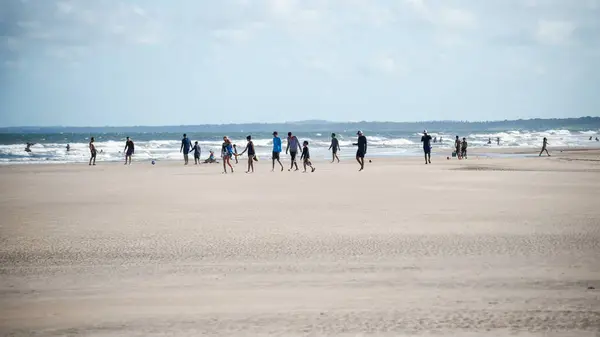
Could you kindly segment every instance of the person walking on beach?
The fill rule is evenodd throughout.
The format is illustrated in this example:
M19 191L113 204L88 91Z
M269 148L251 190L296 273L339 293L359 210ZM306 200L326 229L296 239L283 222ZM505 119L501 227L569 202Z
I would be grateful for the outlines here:
M295 165L295 171L299 170L296 160L298 150L302 151L299 141L296 136L293 136L291 132L288 132L286 154L290 153L291 159L291 165L289 170L287 171L291 171Z
M356 155L356 159L358 163L359 163L361 168L358 170L360 171L364 170L364 158L367 152L367 140L362 131L359 130L357 133L358 137L358 142L353 144L353 145L358 146L358 149Z
M337 159L338 164L340 161L340 160L337 154L338 150L340 150L339 142L337 138L335 133L332 133L331 135L332 141L331 139L331 144L329 148L332 152L332 159L331 163L332 163Z
M221 155L223 160L223 164L224 174L227 174L227 166L231 167L230 168L233 174L234 170L231 164L230 160L232 156L233 152L233 150L231 142L226 135L223 138L223 142L221 150Z
M197 140L192 148L193 153L194 151L194 155L195 165L197 165L201 163L200 156L201 158L201 148L199 145L198 141Z
M248 152L248 168L246 173L254 173L254 166L255 154L256 156L254 145L251 139L251 138L250 134L246 137L247 141L247 145L245 149L239 154L240 156L247 152Z
M95 141L94 137L91 137L89 145L89 147L91 155L89 163L90 166L94 166L96 165L96 161L97 151L95 147L94 142Z
M125 165L127 165L127 164L131 165L132 156L134 153L134 142L129 138L131 137L126 137L126 142L124 150L125 156Z
M274 172L275 165L275 161L277 161L281 167L281 171L284 171L284 167L280 161L280 154L282 150L282 146L281 139L282 138L278 137L278 132L276 131L274 132L273 133L273 141L272 162L272 172Z
M458 159L461 159L461 142L459 136L457 135L455 139L455 152Z
M468 158L467 157L467 149L468 145L465 137L464 136L462 141L461 148L461 157L464 159Z
M431 164L431 142L432 136L428 135L427 130L423 130L423 137L422 135L421 142L423 143L423 147L425 159L425 164Z
M181 144L180 153L183 152L185 165L188 165L189 160L188 155L191 149L191 141L188 139L186 134L183 134L183 138Z
M310 159L310 155L308 145L308 141L304 141L303 144L303 148L301 158L302 161L303 159L303 165L304 171L302 172L306 173L307 172L306 170L307 166L311 168L311 172L315 172L315 167L313 167L311 162Z
M539 155L540 157L544 151L545 151L548 156L550 156L550 155L547 149L548 141L547 143L547 139L545 136L543 139L543 144L542 149Z

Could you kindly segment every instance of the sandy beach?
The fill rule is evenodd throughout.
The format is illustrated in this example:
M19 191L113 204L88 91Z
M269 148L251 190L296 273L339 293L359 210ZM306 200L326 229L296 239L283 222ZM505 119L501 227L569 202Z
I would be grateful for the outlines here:
M222 175L218 165L184 167L181 162L136 163L128 168L118 163L100 163L95 168L87 165L21 165L0 167L0 215L0 336L387 336L598 336L600 323L600 155L598 151L554 152L553 157L497 158L473 157L462 162L435 155L432 165L424 165L421 158L375 159L360 173L355 161L347 160L340 164L316 162L316 173L270 172L270 161L259 161L255 175L243 174L245 160L241 160L235 174Z

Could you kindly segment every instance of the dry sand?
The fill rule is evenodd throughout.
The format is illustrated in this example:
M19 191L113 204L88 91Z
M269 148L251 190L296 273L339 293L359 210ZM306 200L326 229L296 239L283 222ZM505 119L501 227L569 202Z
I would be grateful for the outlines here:
M241 161L235 174L221 175L219 166L184 167L179 163L135 163L130 168L117 164L0 167L0 231L0 336L188 336L211 335L229 336L266 335L293 336L430 336L441 335L464 336L598 336L600 321L600 157L597 152L574 152L548 158L446 160L435 156L433 165L424 166L421 158L376 159L360 174L354 161L337 164L318 162L315 174L270 172L270 163L259 161L255 175L245 175Z

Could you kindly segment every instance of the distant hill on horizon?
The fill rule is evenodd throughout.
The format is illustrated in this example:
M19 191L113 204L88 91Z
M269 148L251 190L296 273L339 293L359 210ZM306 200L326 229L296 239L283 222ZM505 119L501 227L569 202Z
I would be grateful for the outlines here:
M154 132L164 133L221 132L271 132L276 130L282 133L290 131L299 132L320 132L335 131L339 132L349 130L359 129L367 131L410 131L419 132L425 129L438 131L505 130L523 129L530 130L566 129L573 130L581 130L600 129L600 117L579 117L581 118L526 119L495 121L433 121L411 122L334 122L322 120L293 121L282 123L252 123L230 124L185 125L173 126L129 126L77 127L60 126L48 127L8 127L0 128L0 133L103 133L107 132L118 133L131 132L135 133Z

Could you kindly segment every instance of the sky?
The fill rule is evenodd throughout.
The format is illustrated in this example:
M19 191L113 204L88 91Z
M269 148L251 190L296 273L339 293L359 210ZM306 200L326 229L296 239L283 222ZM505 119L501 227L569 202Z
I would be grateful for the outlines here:
M0 0L0 126L110 126L206 124L296 121L300 120L361 121L494 120L600 116L600 0L168 0Z

